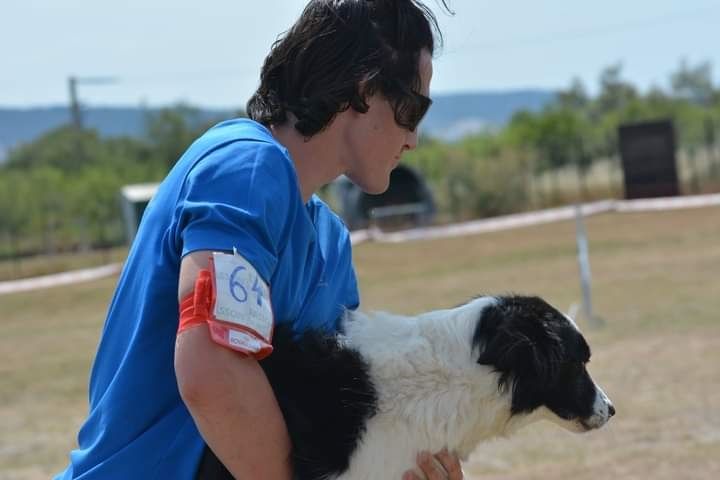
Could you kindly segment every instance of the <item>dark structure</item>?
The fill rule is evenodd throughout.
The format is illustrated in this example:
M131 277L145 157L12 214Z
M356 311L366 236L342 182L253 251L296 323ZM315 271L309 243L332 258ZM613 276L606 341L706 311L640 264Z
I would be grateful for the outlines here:
M432 221L436 210L434 200L431 192L420 173L405 165L400 165L391 173L389 189L380 195L370 195L363 192L346 177L340 177L331 184L331 190L337 210L348 226L350 230L365 228L372 224L385 228L393 228L426 225Z
M674 128L671 120L660 120L651 122L623 125L619 129L619 140L624 174L625 192L625 199L676 196L680 194L678 180L675 151L676 147Z

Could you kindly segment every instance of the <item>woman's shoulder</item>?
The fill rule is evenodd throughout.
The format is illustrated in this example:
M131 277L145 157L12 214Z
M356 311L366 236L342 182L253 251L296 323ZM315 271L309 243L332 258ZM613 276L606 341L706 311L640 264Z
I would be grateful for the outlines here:
M278 142L264 125L247 118L236 118L221 122L208 129L203 135L198 138L191 148L198 144L201 152L210 153L216 150L236 151L241 150L246 150L251 153L258 150L266 152L273 152L289 159L289 154L286 148Z
M318 195L314 193L308 203L312 213L311 215L317 230L329 236L337 238L344 242L349 242L349 231L347 226L343 219Z
M200 177L209 176L215 181L220 177L227 176L237 180L247 177L246 180L252 182L286 183L285 187L293 187L297 182L293 164L285 147L278 143L266 127L250 119L243 118L224 121L212 127L195 142L188 150L190 163L188 171L188 175L191 180Z

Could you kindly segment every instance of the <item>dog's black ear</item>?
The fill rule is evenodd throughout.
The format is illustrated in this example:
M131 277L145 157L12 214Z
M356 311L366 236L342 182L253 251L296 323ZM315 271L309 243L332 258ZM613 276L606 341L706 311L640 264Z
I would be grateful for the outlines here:
M495 337L503 320L502 312L494 306L490 306L483 309L481 316L478 320L474 334L473 341L473 346L480 349L481 352L485 350L486 345ZM478 363L484 363L479 361L478 361Z
M520 380L526 385L537 384L539 388L543 385L554 381L560 366L564 354L561 340L548 321L535 310L526 308L522 303L512 302L501 302L485 309L476 329L473 342L479 349L480 353L477 363L490 366L501 374L500 387L507 387L509 382Z

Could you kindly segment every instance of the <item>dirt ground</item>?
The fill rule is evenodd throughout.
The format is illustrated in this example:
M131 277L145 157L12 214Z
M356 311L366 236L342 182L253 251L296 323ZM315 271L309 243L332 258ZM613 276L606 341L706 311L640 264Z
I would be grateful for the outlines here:
M602 215L588 219L595 313L605 320L604 328L592 328L580 318L580 324L594 349L589 371L614 401L618 412L605 429L577 436L548 423L527 428L511 438L483 444L464 467L470 479L720 479L720 226L720 209L712 208L661 213ZM115 278L91 283L0 297L0 480L46 479L64 466L87 407L87 376ZM367 244L356 248L355 255L364 309L380 309L408 313L455 305L477 294L516 292L538 294L565 310L580 299L573 223L568 222L469 237L394 245Z

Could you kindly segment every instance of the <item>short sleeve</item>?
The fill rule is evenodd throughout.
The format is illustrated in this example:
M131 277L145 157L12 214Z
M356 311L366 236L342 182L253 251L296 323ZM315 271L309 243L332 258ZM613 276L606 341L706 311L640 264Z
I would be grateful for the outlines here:
M285 151L278 146L267 142L239 140L216 149L197 162L187 174L177 208L179 218L177 235L182 241L182 256L197 250L230 251L235 249L252 264L268 284L277 265L278 253L286 242L296 212L301 200L294 169Z

